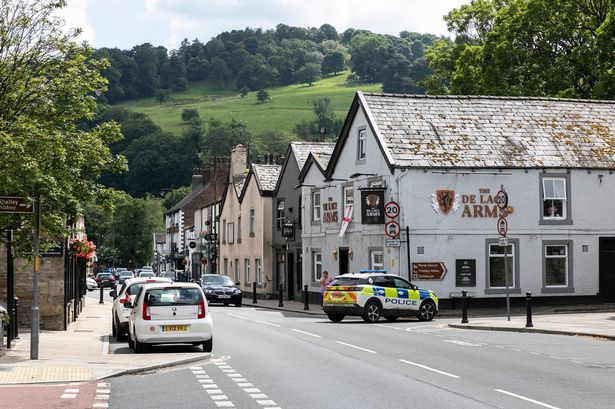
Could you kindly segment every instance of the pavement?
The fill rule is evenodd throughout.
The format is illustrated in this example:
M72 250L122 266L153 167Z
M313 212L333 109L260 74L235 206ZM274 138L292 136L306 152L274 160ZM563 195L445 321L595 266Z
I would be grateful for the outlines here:
M14 340L10 349L0 349L0 385L80 382L100 380L131 373L140 373L211 359L211 354L202 352L197 348L179 352L165 350L142 354L134 354L126 348L113 349L109 346L116 341L110 336L112 302L101 304L94 298L86 297L86 304L77 321L71 324L67 331L39 331L38 360L31 359L30 348L30 335L27 329L19 329L19 339ZM461 324L461 310L442 310L438 318L451 327L469 329L526 332L595 337L607 340L615 340L615 303L586 306L546 307L536 307L532 318L533 327L527 328L525 309L512 309L509 321L505 308L495 309L476 309L468 312L468 323ZM263 308L326 317L319 305L311 304L306 311L302 302L284 300L281 307L278 300L259 300L254 305L251 299L244 299L243 308Z

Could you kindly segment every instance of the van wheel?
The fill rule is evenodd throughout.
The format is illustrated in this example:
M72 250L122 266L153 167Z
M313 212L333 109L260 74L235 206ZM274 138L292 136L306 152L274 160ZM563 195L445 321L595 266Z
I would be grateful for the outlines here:
M434 304L430 301L426 301L421 304L421 305L419 309L418 317L420 321L431 321L434 317L436 313L436 309Z
M142 353L144 352L146 348L146 344L139 342L135 336L134 347L134 352L137 354Z
M345 316L341 314L328 313L327 315L330 321L331 320L333 322L341 322L344 318Z
M363 317L362 315L364 321L370 323L377 323L381 315L381 308L380 304L376 301L369 301L364 308Z
M120 325L119 324L119 319L118 321L116 317L115 324L115 330L116 334L115 334L117 342L124 342L126 339L125 333L122 330Z
M203 352L211 352L213 348L213 337L208 340L202 343Z
M112 336L117 338L117 336L116 321L112 316Z
M130 333L128 336L127 342L128 340L128 347L132 349L134 348L134 343L130 336Z

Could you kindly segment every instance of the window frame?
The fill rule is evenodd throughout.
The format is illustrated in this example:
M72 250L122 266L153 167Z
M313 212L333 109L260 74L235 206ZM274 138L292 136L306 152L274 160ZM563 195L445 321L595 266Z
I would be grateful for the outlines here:
M314 189L311 193L312 222L315 223L320 223L322 218L322 206L321 193L320 189ZM316 206L316 201L315 199L317 195L318 197L318 206ZM316 212L318 209L318 218L316 218Z
M383 248L379 247L377 248L369 248L369 260L370 270L381 270L385 271L385 266L384 253ZM374 256L378 254L378 252L382 260L381 264L376 264L374 261ZM375 267L378 265L380 268Z
M233 244L234 242L234 222L228 222L227 225L227 243L229 244Z
M240 262L239 258L235 258L234 260L235 264L234 270L235 280L239 282L241 277L240 265L239 260ZM228 275L227 273L226 275Z
M362 163L366 163L367 141L367 127L362 127L357 129L357 152L356 159L357 157L357 162Z
M249 211L249 237L255 237L254 229L255 219L255 209L253 208L252 207Z
M241 244L242 238L241 219L242 219L241 215L239 215L237 219L237 238L236 242Z
M539 225L572 225L573 223L571 209L571 193L570 174L566 173L541 173L539 176ZM544 212L545 204L545 200L544 184L544 180L549 180L551 179L560 179L564 181L565 196L565 200L563 204L563 210L564 216L560 217L545 217Z
M227 226L227 222L225 217L223 220L222 237L222 244L226 244L226 240Z
M255 279L258 285L262 283L262 270L261 259L259 258L255 258L255 275L256 275Z
M514 282L509 287L509 294L521 294L520 281L520 268L519 245L519 239L514 239L508 238L509 245L512 245L513 251L507 255L513 257L512 264L514 270L512 274ZM485 239L485 294L506 294L506 287L490 287L490 259L491 255L490 251L491 245L498 245L499 241L498 239Z
M322 276L322 251L319 249L313 249L312 252L312 276L313 282L318 282ZM317 255L319 259L319 261L317 261L317 260Z
M544 240L542 243L542 284L541 293L571 293L575 292L573 278L574 278L573 271L573 240ZM566 249L566 259L565 263L566 269L566 285L547 285L547 258L551 258L546 254L547 246L564 246ZM556 258L554 255L552 258Z
M280 198L277 200L276 215L276 228L277 230L281 230L285 219L285 202L284 198ZM282 207L282 209L279 208Z
M250 258L244 258L244 286L248 286L250 282Z

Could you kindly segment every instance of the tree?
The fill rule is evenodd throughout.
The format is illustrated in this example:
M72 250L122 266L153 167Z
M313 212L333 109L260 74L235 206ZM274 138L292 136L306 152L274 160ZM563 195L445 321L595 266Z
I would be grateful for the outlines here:
M368 33L370 34L357 34L353 36L350 45L350 51L351 57L350 62L352 70L362 79L370 83L375 83L381 81L381 74L383 67L388 63L390 40L385 36Z
M67 220L82 213L82 203L105 196L106 192L97 182L102 171L121 171L125 169L125 159L110 154L109 144L121 139L120 127L114 123L101 123L89 130L83 130L77 125L94 116L96 107L95 90L106 90L106 83L101 73L108 63L93 57L93 51L87 44L74 42L77 33L64 34L62 21L55 17L65 2L57 0L21 1L17 0L3 0L0 9L0 147L0 184L3 192L26 197L41 196L42 229L48 239L65 237ZM20 245L31 244L30 237L32 218L24 218L18 237ZM0 229L14 222L11 216L0 216Z
M172 208L191 191L191 186L183 186L170 191L163 196L162 204L165 210L168 211Z
M190 122L194 120L200 119L200 117L199 113L197 109L184 109L181 114L181 118L183 122Z
M161 105L166 102L170 99L170 90L166 89L157 89L155 93L155 97L156 101L160 103Z
M242 98L246 97L250 91L251 90L247 87L242 87L239 91Z
M297 71L296 76L297 80L302 83L306 83L310 86L312 86L314 82L320 79L321 69L320 65L315 63L308 63L302 67Z
M591 1L587 0L534 0L507 2L492 0L480 0L451 11L445 18L449 28L455 35L455 40L450 46L438 41L425 53L431 68L436 72L426 82L432 93L441 83L449 83L450 92L468 94L549 96L584 98L615 98L615 89L612 85L613 71L612 55L615 20L615 8L610 0Z
M207 131L204 136L204 146L211 147L215 147L217 157L218 156L226 156L230 155L232 149L238 144L242 144L248 147L251 143L253 138L250 132L244 124L233 120L229 122L223 122L213 118L208 121Z
M322 64L322 73L325 75L333 73L333 74L337 74L345 69L345 58L344 53L339 51L335 51L330 54L325 55Z
M256 95L257 99L258 102L263 103L270 99L270 97L269 93L265 90L259 90Z

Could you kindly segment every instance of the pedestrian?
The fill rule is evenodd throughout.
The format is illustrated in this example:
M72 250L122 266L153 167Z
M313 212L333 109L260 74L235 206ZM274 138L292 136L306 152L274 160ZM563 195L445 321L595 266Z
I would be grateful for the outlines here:
M324 293L328 285L333 281L331 277L329 277L328 271L324 271L321 276L320 280L319 280L321 287L321 293L324 298ZM321 300L321 306L322 304L322 298Z

